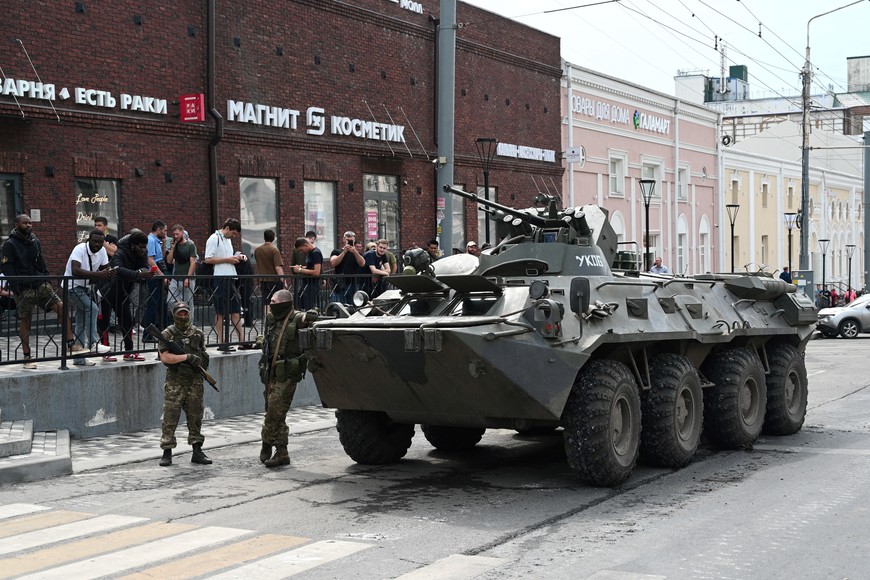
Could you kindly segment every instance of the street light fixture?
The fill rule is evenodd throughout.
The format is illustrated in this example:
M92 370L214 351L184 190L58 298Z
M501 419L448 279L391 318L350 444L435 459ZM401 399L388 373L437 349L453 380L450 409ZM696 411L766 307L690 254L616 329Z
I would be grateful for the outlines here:
M489 174L492 164L493 159L496 153L498 144L498 140L494 138L478 138L475 142L479 159L483 170L484 178L484 199L489 201ZM490 219L485 219L485 242L490 243Z
M645 208L645 230L644 257L645 271L649 271L651 266L650 261L649 249L650 245L650 217L649 208L654 192L656 181L652 179L639 179L639 183Z
M805 62L804 68L801 72L802 80L802 165L800 223L801 234L800 241L800 269L805 270L809 269L809 242L808 238L809 230L808 224L809 214L808 210L809 200L809 128L810 92L812 73L810 54L809 31L810 23L815 19L863 2L866 0L857 0L850 3L810 18L807 23L807 36Z
M784 215L785 224L788 231L788 267L790 276L793 277L794 275L792 267L792 231L795 227L798 219L798 214L795 212L786 212Z
M846 244L846 252L848 260L848 289L851 293L851 281L852 263L852 259L856 246L855 244Z
M820 251L822 255L822 275L823 273L822 282L822 295L825 296L824 293L826 289L826 256L830 243L830 239L819 239L818 242ZM828 300L826 297L824 300ZM829 302L827 306L830 306Z
M736 218L740 207L740 204L727 204L725 207L729 218L731 229L731 272L735 274L735 241L734 230Z

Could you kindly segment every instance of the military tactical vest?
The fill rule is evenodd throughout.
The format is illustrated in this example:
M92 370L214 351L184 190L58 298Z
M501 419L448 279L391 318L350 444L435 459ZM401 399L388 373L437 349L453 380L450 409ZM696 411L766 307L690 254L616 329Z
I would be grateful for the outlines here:
M189 334L185 334L178 330L175 325L171 325L162 331L162 335L169 340L180 343L186 353L199 355L199 357L204 358L203 365L206 369L208 365L204 334L198 329L194 327ZM200 373L189 364L178 363L176 364L167 365L167 379L201 379Z

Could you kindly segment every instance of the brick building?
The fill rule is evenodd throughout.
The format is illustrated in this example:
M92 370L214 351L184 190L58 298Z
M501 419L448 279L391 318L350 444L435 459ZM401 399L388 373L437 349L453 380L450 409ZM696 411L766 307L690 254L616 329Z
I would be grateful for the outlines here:
M398 250L425 241L436 233L436 93L438 4L384 0L251 2L181 0L169 3L75 1L71 2L16 2L5 11L0 27L0 194L0 234L7 236L16 213L28 212L48 254L51 271L59 271L77 237L90 228L94 215L108 215L112 230L149 229L153 220L184 224L201 248L212 229L227 217L242 217L244 250L251 252L266 228L276 228L282 250L289 255L294 238L314 228L325 256L345 229L369 239L384 237ZM503 143L544 151L543 159L495 158L489 184L502 203L527 206L539 190L555 191L560 181L560 39L459 2L456 59L455 183L469 190L482 189L483 178L475 146L477 137L494 137ZM455 243L481 238L474 206L457 200L454 204ZM181 115L205 114L202 121L182 122ZM210 48L210 13L214 22L213 52ZM209 114L211 80L215 115Z

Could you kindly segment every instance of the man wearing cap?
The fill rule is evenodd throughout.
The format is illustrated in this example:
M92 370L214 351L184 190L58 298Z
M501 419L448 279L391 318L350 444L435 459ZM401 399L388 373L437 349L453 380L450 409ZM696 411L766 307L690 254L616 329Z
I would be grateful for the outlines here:
M206 465L213 463L202 450L204 439L201 430L204 411L203 379L197 367L208 368L209 358L205 348L205 340L202 331L193 326L190 319L190 306L184 302L178 302L172 307L173 323L161 332L164 337L181 345L186 354L173 354L162 343L158 344L159 357L166 367L166 380L164 386L164 399L162 429L160 444L163 454L159 466L168 466L172 464L172 450L177 444L175 434L182 410L185 414L189 433L188 442L193 448L191 463Z
M353 295L358 289L361 281L360 276L365 273L365 260L359 248L355 246L356 237L354 232L348 230L344 235L340 247L333 250L330 257L330 265L334 268L335 274L341 275L334 281L334 288L330 300L334 302L339 302L345 304L351 304Z
M466 253L476 256L480 257L480 251L478 246L476 242L472 240L467 243L466 248Z
M266 413L261 434L262 442L260 461L268 467L275 467L291 463L287 448L289 431L286 423L286 415L291 405L297 384L303 378L306 371L306 361L299 343L299 330L317 320L317 311L299 312L294 309L292 292L282 288L272 295L266 320L265 336L258 337L258 344L264 350L259 365L261 380L265 386Z

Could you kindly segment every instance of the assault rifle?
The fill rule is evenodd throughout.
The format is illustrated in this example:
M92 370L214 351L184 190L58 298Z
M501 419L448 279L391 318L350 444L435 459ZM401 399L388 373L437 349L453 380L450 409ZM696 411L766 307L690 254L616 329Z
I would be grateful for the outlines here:
M186 353L181 345L176 342L166 339L155 325L151 324L144 331L165 347L173 354L181 355ZM216 384L216 379L211 375L200 365L194 365L186 361L181 364L187 364L199 372L203 379L207 381L216 391L220 392Z

